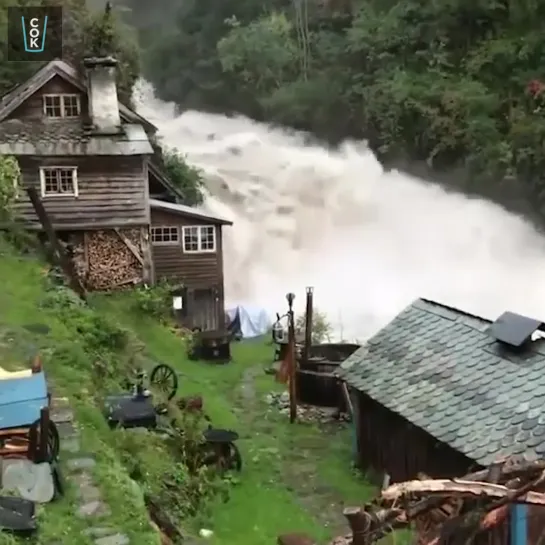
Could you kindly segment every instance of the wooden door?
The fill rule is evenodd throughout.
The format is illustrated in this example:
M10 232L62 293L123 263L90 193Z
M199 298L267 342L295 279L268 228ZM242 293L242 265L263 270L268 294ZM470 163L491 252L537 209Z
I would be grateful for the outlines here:
M214 287L212 288L198 289L194 289L192 295L191 315L193 327L197 327L204 331L210 331L220 329L221 320L219 314L219 290Z

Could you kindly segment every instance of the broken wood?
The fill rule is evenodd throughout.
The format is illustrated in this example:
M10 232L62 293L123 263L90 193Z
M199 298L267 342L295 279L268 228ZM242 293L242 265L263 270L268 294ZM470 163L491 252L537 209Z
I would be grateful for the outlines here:
M393 485L381 492L382 499L390 501L394 501L406 496L428 494L437 494L445 496L449 496L480 497L485 496L499 498L507 497L511 491L505 486L485 482L440 479L436 480L418 480L410 481ZM520 500L530 504L539 505L545 505L545 494L534 492L528 492L520 497Z
M115 228L114 231L124 243L141 265L144 266L144 261L142 257L138 248L121 232L119 228Z

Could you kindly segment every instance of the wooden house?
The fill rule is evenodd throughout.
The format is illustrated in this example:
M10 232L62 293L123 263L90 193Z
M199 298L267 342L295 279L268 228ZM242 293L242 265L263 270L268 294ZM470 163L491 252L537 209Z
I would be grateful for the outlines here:
M163 277L177 280L187 286L199 310L198 315L209 316L214 308L214 318L197 318L202 322L219 324L223 313L223 282L221 226L230 222L204 215L186 205L170 210L167 205L183 198L172 185L155 160L153 141L157 128L128 107L118 102L116 83L116 61L110 57L86 59L85 64L86 73L82 74L65 62L57 60L51 62L0 100L0 154L17 156L22 173L22 185L14 210L28 229L42 231L42 226L24 189L30 186L36 189L56 233L70 249L80 278L88 289L103 290L144 282L150 284ZM176 235L179 252L173 251Z
M509 455L521 455L530 459L545 458L545 343L542 322L507 312L494 322L421 298L414 302L342 364L336 375L347 384L353 407L359 465L385 476L393 483L418 478L419 472L438 478L454 478L488 466L493 462ZM495 529L494 543L504 543L508 538L508 526Z
M206 330L222 329L225 314L224 307L223 258L222 229L223 225L231 225L231 222L211 216L194 208L179 204L150 199L151 215L151 239L153 260L157 279L180 282L185 286L187 303L183 308L194 309L189 325Z

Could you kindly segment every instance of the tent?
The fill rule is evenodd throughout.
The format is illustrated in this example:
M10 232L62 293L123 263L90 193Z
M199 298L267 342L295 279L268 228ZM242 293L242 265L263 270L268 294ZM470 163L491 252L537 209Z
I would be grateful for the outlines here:
M228 330L235 336L241 337L245 339L258 337L268 334L272 326L272 322L269 315L264 308L246 304L244 305L238 305L227 310L226 313L229 320Z

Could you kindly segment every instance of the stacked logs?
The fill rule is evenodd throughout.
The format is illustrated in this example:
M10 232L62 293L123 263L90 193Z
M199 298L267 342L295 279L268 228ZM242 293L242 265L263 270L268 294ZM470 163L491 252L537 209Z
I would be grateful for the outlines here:
M522 457L510 457L493 464L487 469L465 475L459 479L432 479L425 475L419 475L420 479L396 484L383 490L373 502L362 507L346 508L343 513L351 530L351 534L336 538L329 545L371 545L396 530L410 527L416 530L416 540L419 545L463 545L480 542L479 538L485 537L486 542L490 541L488 532L498 531L499 536L507 526L512 503L524 503L528 505L528 515L529 543L540 543L545 536L545 460L530 461Z
M92 290L108 290L136 284L142 281L143 271L141 264L115 230L87 231L84 237L73 245L73 258L77 273L87 289ZM140 229L123 230L122 235L128 239L134 247L141 251L140 234Z

